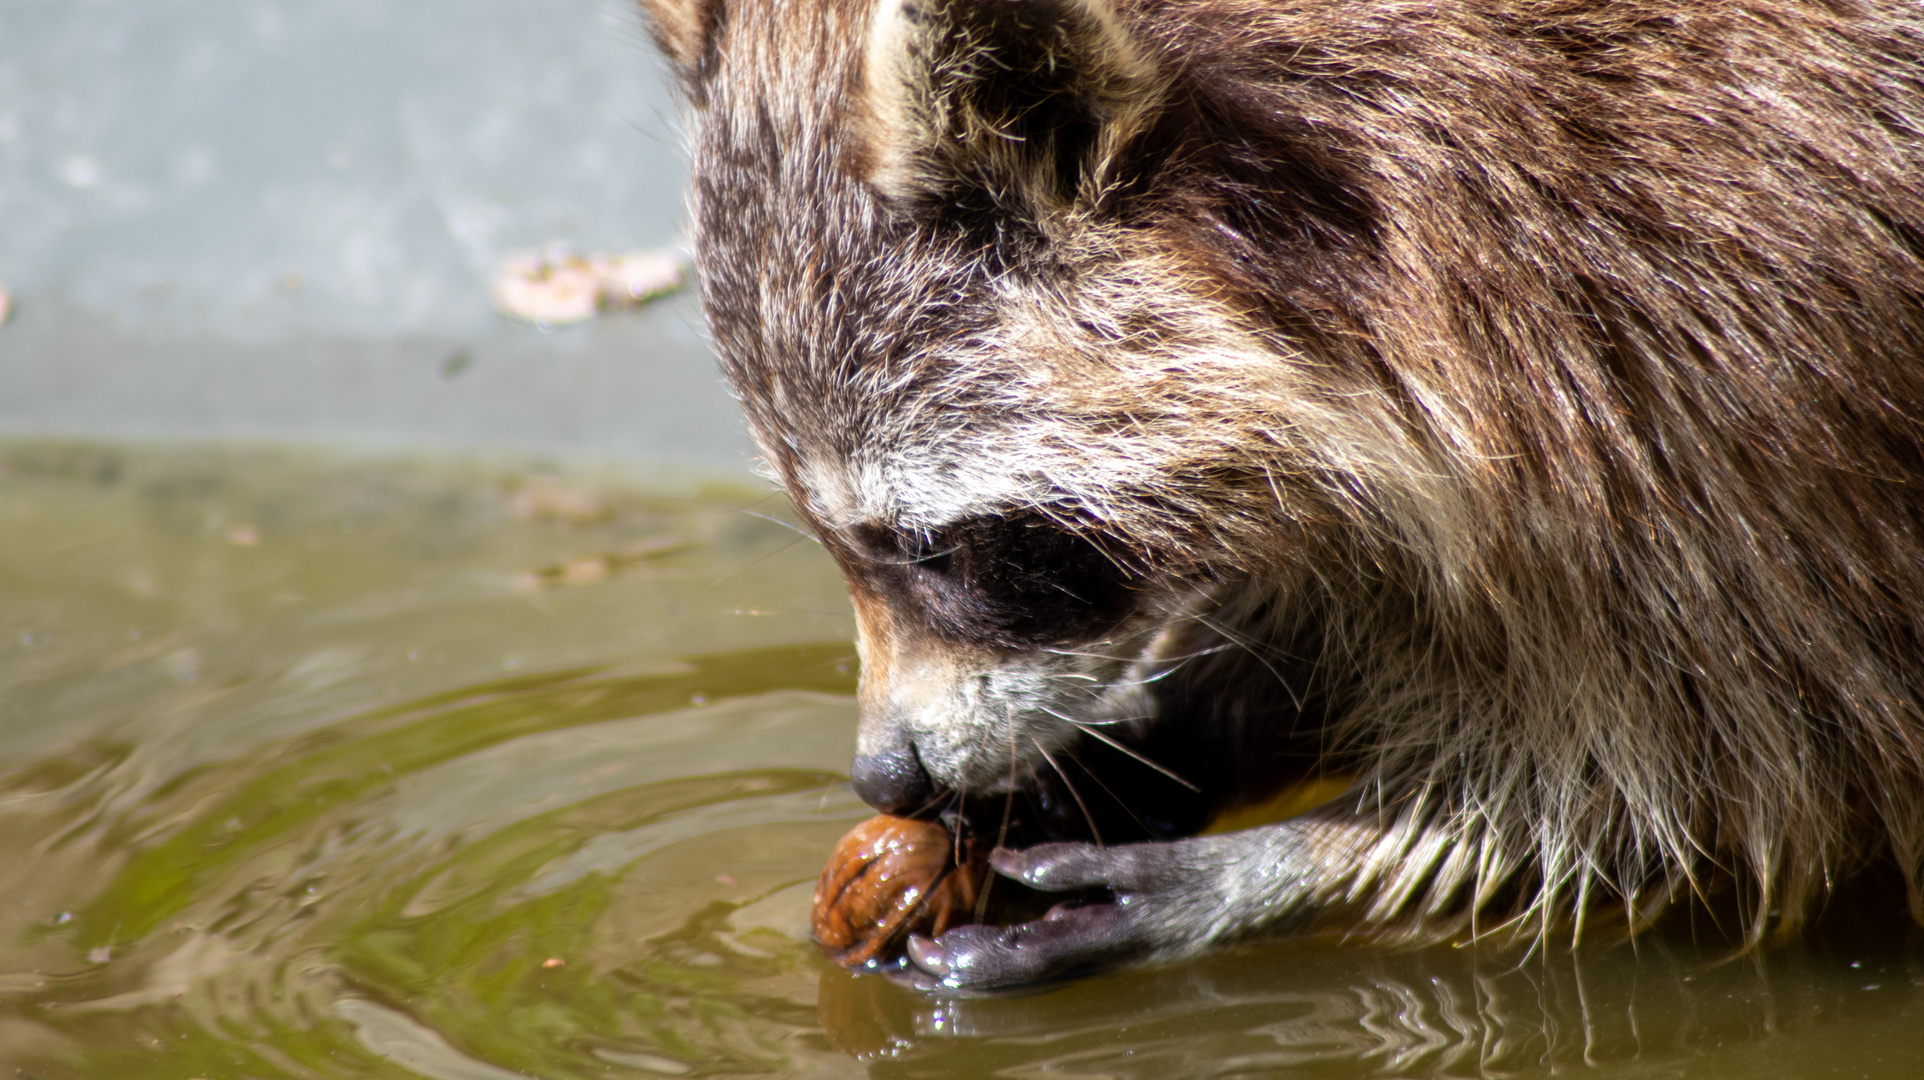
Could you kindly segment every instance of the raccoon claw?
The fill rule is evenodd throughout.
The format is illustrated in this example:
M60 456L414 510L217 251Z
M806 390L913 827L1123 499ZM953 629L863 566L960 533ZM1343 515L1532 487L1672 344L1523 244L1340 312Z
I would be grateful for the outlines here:
M1020 851L999 849L990 856L995 871L1044 892L1072 892L1101 886L1115 897L1111 902L1059 904L1038 920L1006 927L973 925L955 928L935 939L912 937L907 952L914 967L950 989L977 990L1040 982L1133 959L1150 951L1144 914L1174 881L1169 846L1153 844L1106 848L1077 843L1056 843Z
M913 965L936 979L939 986L951 989L982 990L1041 982L1127 959L1133 954L1135 914L1116 902L1055 910L1042 920L1006 927L973 925L956 928L933 940L918 936L909 938L908 953Z
M919 935L911 935L907 943L907 952L910 960L918 968L927 973L941 978L950 974L951 967L946 950L932 939Z

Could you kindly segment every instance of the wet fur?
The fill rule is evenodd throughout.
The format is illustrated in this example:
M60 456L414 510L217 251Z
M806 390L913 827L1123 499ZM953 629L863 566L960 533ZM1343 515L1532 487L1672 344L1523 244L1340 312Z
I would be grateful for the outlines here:
M863 754L910 744L939 785L983 797L1049 775L1045 754L1098 752L1077 719L1205 776L1208 802L1251 797L1290 769L1356 775L1351 795L1285 825L1152 848L1181 873L1138 875L1158 914L1123 952L1169 955L1284 925L1433 938L1499 922L1531 932L1609 904L1632 926L1691 889L1736 881L1752 937L1799 922L1838 879L1882 859L1917 889L1924 852L1924 181L1924 8L1892 0L1114 2L914 0L906 23L895 4L651 0L691 101L695 240L714 339L768 463L849 575L864 638ZM1069 884L1129 877L1112 859Z

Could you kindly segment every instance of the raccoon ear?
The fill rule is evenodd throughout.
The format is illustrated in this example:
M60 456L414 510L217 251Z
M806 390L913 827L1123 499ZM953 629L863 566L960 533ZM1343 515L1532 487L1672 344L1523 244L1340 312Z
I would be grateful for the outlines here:
M641 0L653 39L661 50L674 64L684 78L693 79L702 72L702 62L721 18L722 0Z
M1168 84L1109 0L878 0L864 51L861 117L863 150L858 166L864 179L887 200L906 210L967 202L970 194L986 196L998 211L1040 215L1094 202L1116 181L1115 166L1130 140L1156 119Z

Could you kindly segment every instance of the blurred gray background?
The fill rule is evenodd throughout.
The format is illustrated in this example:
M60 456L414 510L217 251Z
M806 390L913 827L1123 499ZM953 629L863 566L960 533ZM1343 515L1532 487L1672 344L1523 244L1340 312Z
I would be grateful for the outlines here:
M0 434L282 440L388 448L527 450L738 472L750 453L706 346L691 293L571 328L548 330L508 321L489 310L486 284L504 254L559 243L584 251L677 245L685 170L672 97L633 0L5 0L0 3L0 282L14 293L14 315L0 330Z

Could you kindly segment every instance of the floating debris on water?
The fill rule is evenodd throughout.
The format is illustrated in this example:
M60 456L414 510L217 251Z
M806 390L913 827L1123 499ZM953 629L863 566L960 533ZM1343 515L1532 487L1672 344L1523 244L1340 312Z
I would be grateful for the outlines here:
M632 307L678 290L683 284L682 256L669 248L614 254L575 254L559 248L541 252L519 254L506 259L496 274L490 293L494 307L506 316L545 325L559 325L585 321L603 311Z
M533 591L560 586L593 584L632 570L659 556L682 550L693 544L689 537L670 536L651 539L620 550L585 555L516 575L512 583L518 591Z

